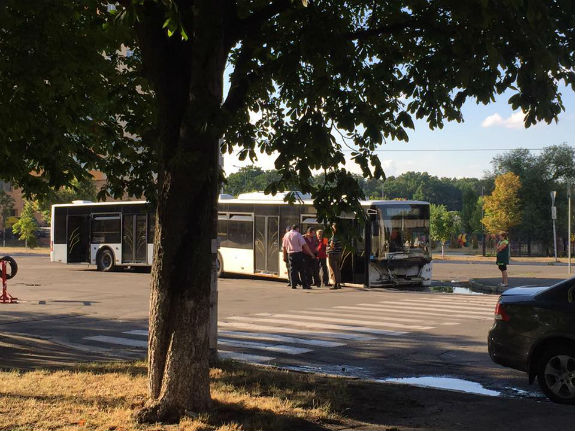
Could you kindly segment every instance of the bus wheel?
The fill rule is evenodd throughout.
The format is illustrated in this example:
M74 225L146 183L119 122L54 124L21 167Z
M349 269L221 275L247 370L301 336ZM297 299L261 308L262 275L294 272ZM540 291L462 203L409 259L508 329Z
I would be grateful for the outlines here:
M220 278L222 277L223 273L223 262L220 253L217 253L216 263L216 267L217 277Z
M107 248L100 251L97 257L97 268L99 271L108 272L113 271L115 266L114 263L114 253L109 249Z

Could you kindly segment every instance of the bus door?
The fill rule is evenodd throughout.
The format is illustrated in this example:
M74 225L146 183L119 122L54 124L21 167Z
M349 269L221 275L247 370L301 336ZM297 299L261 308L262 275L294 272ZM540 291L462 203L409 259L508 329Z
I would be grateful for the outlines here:
M67 215L67 263L73 263L90 262L90 258L89 254L90 250L90 215Z
M254 243L255 263L255 273L261 273L279 275L279 254L280 250L279 237L279 216L255 216L255 239Z
M122 220L122 263L147 263L147 214L124 214Z

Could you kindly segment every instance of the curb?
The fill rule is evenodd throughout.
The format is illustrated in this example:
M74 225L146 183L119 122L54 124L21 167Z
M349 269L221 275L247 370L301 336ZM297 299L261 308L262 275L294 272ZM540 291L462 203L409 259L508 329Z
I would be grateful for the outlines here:
M469 283L470 287L474 289L475 290L487 293L496 294L500 294L504 292L508 288L502 288L501 286L497 285L493 285L482 283L478 281L475 279L469 279L468 283Z

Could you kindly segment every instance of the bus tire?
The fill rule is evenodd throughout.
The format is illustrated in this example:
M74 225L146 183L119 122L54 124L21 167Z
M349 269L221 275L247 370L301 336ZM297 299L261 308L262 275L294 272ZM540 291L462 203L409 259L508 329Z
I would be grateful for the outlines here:
M10 268L10 272L7 271L6 276L5 274L6 280L12 279L16 274L18 270L18 267L16 262L12 257L8 256L5 256L0 258L0 262L4 261ZM2 275L1 266L0 268L0 278Z
M97 262L97 267L98 271L107 272L112 272L115 268L115 263L114 265L115 259L114 254L112 250L108 248L103 248L98 252L96 260Z
M220 253L218 251L216 259L216 269L217 277L220 278L222 277L224 273L223 268L223 260Z

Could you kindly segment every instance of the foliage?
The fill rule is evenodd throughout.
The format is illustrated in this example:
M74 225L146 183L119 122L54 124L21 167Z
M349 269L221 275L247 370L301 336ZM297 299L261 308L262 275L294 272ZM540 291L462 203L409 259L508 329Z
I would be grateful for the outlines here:
M460 230L460 217L458 212L454 211L448 211L445 205L441 205L431 204L430 209L430 236L433 241L438 241L443 245L455 234Z
M252 166L243 167L236 173L230 174L227 178L223 188L223 192L235 196L244 193L258 191L263 191L272 181L276 181L279 177L279 173L275 170L265 171L258 167Z
M35 216L37 208L33 201L26 201L21 215L18 221L12 226L12 230L14 233L19 235L19 239L25 241L26 247L34 248L37 244L36 229L37 231L38 225Z
M521 184L519 177L511 172L500 175L495 179L495 187L491 195L484 197L484 210L485 214L482 220L487 232L494 234L503 231L507 232L512 227L520 223L521 219L520 208L520 202L518 194Z
M10 214L13 209L14 205L14 199L3 190L0 190L0 215L2 219L2 226L4 227L7 218Z
M106 1L92 0L31 0L24 3L17 0L4 0L0 13L0 117L0 172L3 179L19 186L28 194L50 194L52 190L69 185L75 180L90 179L89 169L98 169L107 173L112 185L109 191L121 197L125 189L131 195L134 191L150 190L153 186L153 145L143 144L150 137L153 103L152 93L144 91L150 87L141 76L139 51L129 28L121 25L108 27L107 31L101 31L107 20ZM122 43L135 53L126 57Z
M75 200L81 200L96 201L97 193L92 181L73 179L69 186L62 187L57 190L51 190L48 194L41 197L36 203L37 208L44 221L49 224L51 220L51 207L53 204L66 203L70 203Z
M550 194L553 190L557 191L556 203L558 216L557 223L557 230L560 236L567 237L567 203L566 194L568 182L575 183L575 150L567 144L546 147L540 154L532 154L528 150L518 149L495 157L492 162L493 166L492 178L507 172L512 172L520 177L521 187L518 194L521 204L521 223L512 230L514 238L529 242L534 240L541 241L548 244L552 243L552 226L550 214L551 201Z

